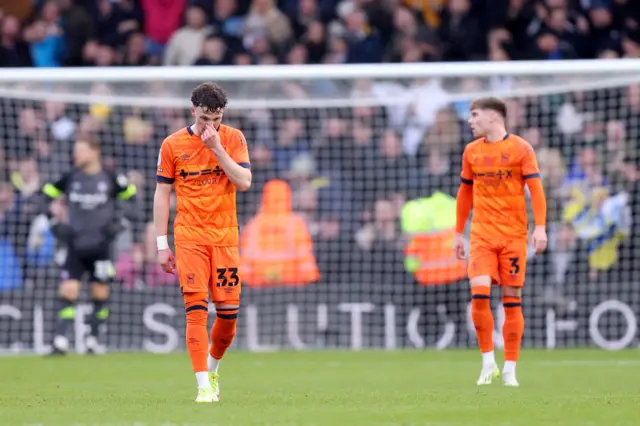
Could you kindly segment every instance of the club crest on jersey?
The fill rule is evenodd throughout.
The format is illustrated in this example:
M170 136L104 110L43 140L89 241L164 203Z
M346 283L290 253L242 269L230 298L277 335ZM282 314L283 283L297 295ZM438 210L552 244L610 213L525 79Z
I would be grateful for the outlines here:
M186 161L190 159L189 155L185 154L182 154L180 157L180 158L182 161Z
M501 162L502 164L506 164L509 163L510 159L510 155L507 153L502 153L501 156Z
M107 183L103 181L101 181L97 183L97 188L100 193L104 193L107 192Z
M194 280L195 280L194 274L187 274L187 283L190 284L194 284Z

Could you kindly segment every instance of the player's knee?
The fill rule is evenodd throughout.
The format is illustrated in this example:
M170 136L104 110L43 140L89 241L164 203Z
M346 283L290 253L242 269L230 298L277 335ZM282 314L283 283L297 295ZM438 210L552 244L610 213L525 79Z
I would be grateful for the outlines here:
M216 310L223 309L234 309L238 310L240 308L240 304L239 300L230 300L225 302L219 303L215 303Z
M95 282L91 284L91 296L92 300L99 301L105 301L109 299L110 293L110 285L106 284Z
M184 292L183 295L185 304L185 308L198 304L203 304L208 307L209 294L206 292Z
M212 338L216 342L215 346L220 347L229 347L232 343L236 333L236 328L239 311L239 300L235 301L228 301L224 303L216 303L216 319L212 333Z
M208 314L208 293L204 292L197 292L193 293L184 293L185 307L185 311L187 324L200 325L206 325Z
M71 301L76 301L79 295L80 285L79 281L75 280L65 280L60 283L58 295L59 293L60 298Z
M240 304L239 300L231 300L221 303L215 303L216 313L216 317L223 319L233 320L237 319L239 314Z
M477 276L470 279L470 283L471 287L491 287L492 280L491 276L485 275L481 276Z
M519 287L505 286L502 289L502 294L503 298L506 297L522 298L522 288Z

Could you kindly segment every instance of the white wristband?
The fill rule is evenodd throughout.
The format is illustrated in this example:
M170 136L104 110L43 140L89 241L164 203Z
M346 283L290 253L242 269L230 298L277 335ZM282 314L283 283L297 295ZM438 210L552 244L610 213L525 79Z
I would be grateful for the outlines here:
M162 236L158 236L157 239L157 245L158 251L162 250L169 249L168 240L166 235Z

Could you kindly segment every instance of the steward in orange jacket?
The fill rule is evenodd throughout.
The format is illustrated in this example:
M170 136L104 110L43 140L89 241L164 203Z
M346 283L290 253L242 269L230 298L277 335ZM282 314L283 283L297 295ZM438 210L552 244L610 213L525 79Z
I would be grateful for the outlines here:
M279 180L273 180L265 184L261 208L257 215L249 221L241 235L241 269L244 282L253 287L276 286L284 285L293 286L302 286L318 280L320 276L313 250L313 244L308 227L303 219L292 212L291 201L291 189L286 182Z

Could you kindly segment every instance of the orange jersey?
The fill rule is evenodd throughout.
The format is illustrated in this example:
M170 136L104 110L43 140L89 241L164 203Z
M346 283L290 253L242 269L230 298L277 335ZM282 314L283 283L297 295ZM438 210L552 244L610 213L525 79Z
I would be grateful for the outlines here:
M516 135L507 134L503 140L491 143L481 139L475 140L466 147L463 155L461 183L473 185L473 212L471 235L484 238L527 237L528 224L524 186L526 180L540 177L536 156L530 144Z
M192 132L191 128L187 127L169 136L163 141L158 158L157 178L158 182L174 184L177 198L177 214L174 225L176 244L196 244L220 246L237 246L239 241L236 205L236 188L225 174L212 150L205 146L200 137ZM221 124L219 131L222 145L233 160L243 167L250 167L247 143L241 131Z

